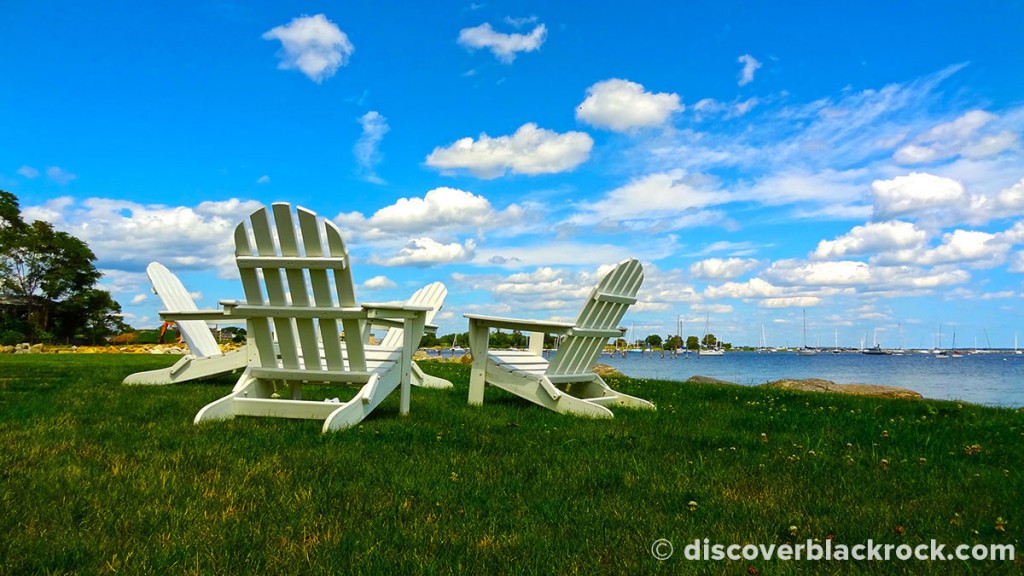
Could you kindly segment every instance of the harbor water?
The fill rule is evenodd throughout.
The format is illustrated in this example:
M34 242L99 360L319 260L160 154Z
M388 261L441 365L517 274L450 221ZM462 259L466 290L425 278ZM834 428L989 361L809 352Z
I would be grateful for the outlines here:
M629 377L684 381L697 374L745 385L756 385L785 378L819 378L841 383L879 384L908 388L932 399L959 400L980 404L1013 407L1024 407L1024 355L1016 355L1012 351L965 355L961 357L937 358L931 354L909 352L903 355L869 355L853 352L834 354L826 351L812 356L801 356L794 352L757 353L753 352L728 352L722 356L698 356L690 353L676 357L656 351L609 355L603 355L599 361L617 369Z

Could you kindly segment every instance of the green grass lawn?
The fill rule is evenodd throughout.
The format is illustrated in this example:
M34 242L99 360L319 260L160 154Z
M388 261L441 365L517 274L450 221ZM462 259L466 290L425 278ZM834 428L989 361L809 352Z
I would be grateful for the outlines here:
M191 419L202 406L228 392L235 378L163 387L121 386L128 373L169 365L175 358L160 355L66 355L0 356L0 561L2 574L192 573L387 574L749 574L1019 574L1024 568L1020 543L1024 520L1024 412L939 401L902 401L748 388L623 379L612 386L657 403L657 412L618 410L615 420L596 421L555 414L490 388L483 408L467 407L468 367L426 361L424 371L453 380L455 391L413 389L411 415L399 418L396 393L359 427L321 436L319 422L246 418L194 426ZM851 545L868 541L897 544L1015 544L1019 558L1011 562L882 562L688 561L682 549L697 538L725 544L784 544L816 539ZM675 555L663 562L652 557L651 545L662 537L674 543Z

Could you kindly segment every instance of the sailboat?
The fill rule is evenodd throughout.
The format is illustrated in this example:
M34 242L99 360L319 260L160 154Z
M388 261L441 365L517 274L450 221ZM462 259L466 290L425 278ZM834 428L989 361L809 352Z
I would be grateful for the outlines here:
M684 341L682 335L682 324L681 315L677 317L677 335L679 339L677 346L675 350L676 355L680 355L686 352L684 345Z
M1017 334L1015 331L1014 344L1014 353L1015 355L1019 355L1023 353L1022 351L1018 349Z
M721 347L721 341L716 339L716 348L704 348L708 340L709 330L709 315L708 313L706 320L704 335L701 340L701 346L698 350L698 356L724 356L724 351Z
M635 322L631 322L631 326L629 331L630 335L629 341L627 345L627 350L624 352L633 353L643 353L643 349L639 347L638 339L636 339L635 326Z
M901 323L898 323L899 341L899 348L893 352L894 355L899 356L904 356L904 349L902 328Z
M838 345L838 330L836 327L835 332L835 340L834 347L832 351L833 354L840 354L841 352Z
M960 358L964 355L956 349L955 344L956 333L954 329L952 340L952 349L950 357L955 358Z
M888 355L892 353L887 350L883 350L877 340L877 327L874 331L873 340L873 346L870 348L862 350L862 354L871 355Z
M950 357L948 353L941 348L942 344L942 336L941 323L939 326L937 347L933 350L935 358L940 359L946 359Z
M771 350L767 348L766 344L766 340L763 321L761 324L761 336L758 348L757 349L757 353L763 353L770 352Z
M802 349L798 350L798 354L802 356L812 356L818 354L818 350L815 348L809 348L806 343L806 311L804 308L803 313L803 344Z

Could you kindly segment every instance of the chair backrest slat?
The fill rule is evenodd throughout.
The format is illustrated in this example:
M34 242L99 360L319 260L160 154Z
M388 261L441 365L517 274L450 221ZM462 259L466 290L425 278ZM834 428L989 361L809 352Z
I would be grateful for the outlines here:
M362 340L365 321L348 319L342 321L348 355L349 369L357 371L366 371L366 360L364 344ZM333 270L334 281L339 303L342 307L356 306L356 301L354 284L350 265ZM326 230L326 243L331 256L347 256L347 252L339 230L334 224L328 221L324 221Z
M280 367L299 370L299 354L293 318L281 316L272 318L272 322L279 350ZM258 256L279 256L269 213L265 207L251 215L250 220ZM279 306L285 306L291 304L281 268L261 267L257 269L262 273L268 304Z
M274 203L272 209L280 250L280 255L284 257L301 257L296 233L297 229L290 206L286 204ZM312 318L295 318L294 323L302 358L302 366L308 370L320 370L322 366L318 335ZM305 270L298 265L289 265L284 269L288 295L292 305L305 307L310 305L309 289L306 281Z
M618 263L591 292L575 323L577 327L586 329L607 330L616 329L643 281L643 271L640 262L634 258ZM608 338L576 336L569 335L565 339L549 365L547 374L552 375L585 373L594 365Z
M331 319L320 319L318 323L324 354L324 359L328 370L340 370L344 369L340 338L340 333L337 320ZM305 209L297 208L299 223L306 255L310 257L324 257L323 238L316 214ZM327 269L309 269L310 280L315 306L320 307L333 307L335 302L331 292L329 278Z
M273 342L273 335L270 318L252 318L247 321L247 331L250 336L250 342L255 344L262 365L266 367L276 367L276 353ZM264 301L259 272L255 269L240 269L239 271L245 297L248 304L262 305ZM242 221L235 229L234 238L236 250L236 256L249 256L253 254L246 221Z

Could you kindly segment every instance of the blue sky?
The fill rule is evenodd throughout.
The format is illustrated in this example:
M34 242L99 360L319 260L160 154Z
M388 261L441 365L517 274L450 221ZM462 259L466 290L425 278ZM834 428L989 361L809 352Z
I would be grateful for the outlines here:
M780 5L762 2L496 3L184 2L166 6L10 1L0 7L0 188L16 193L27 217L47 220L89 242L105 275L103 281L135 327L158 326L159 302L150 292L143 268L157 259L179 274L204 308L240 295L231 260L230 231L255 206L280 200L300 204L336 221L346 233L362 301L399 301L425 283L440 279L450 288L440 331L465 331L464 312L571 320L602 267L635 256L647 270L640 302L624 319L638 334L701 334L706 320L728 342L757 345L763 324L769 345L800 345L803 309L807 315L809 343L856 345L876 337L885 346L932 347L941 325L947 347L955 330L958 345L1012 346L1015 332L1024 333L1024 153L1024 47L1015 40L1024 22L1021 2L792 2Z

